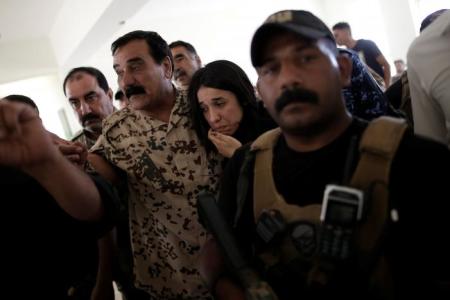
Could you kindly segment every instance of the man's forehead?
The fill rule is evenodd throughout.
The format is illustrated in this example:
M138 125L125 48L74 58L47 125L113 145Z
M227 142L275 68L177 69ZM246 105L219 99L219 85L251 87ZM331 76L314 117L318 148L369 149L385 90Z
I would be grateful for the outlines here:
M333 33L334 35L339 34L344 34L349 32L348 29L344 28L335 28L337 29L333 29Z
M86 86L84 85L89 85L98 84L97 79L92 75L85 72L76 72L69 77L67 81L66 88L69 89L71 85L75 83L76 84Z
M189 51L186 47L182 46L177 46L171 49L171 50L173 57L178 56L176 57L185 56L191 56L191 58L194 54Z
M178 46L171 48L171 51L174 52L188 52L188 50L185 46L179 45L181 46Z
M79 72L81 73L76 73L67 80L67 83L65 87L66 91L67 97L78 96L74 94L83 93L87 91L94 91L100 88L96 78L93 76L89 74L83 72L83 73Z
M149 48L145 40L138 39L130 41L126 44L119 47L117 49L113 55L113 58L114 62L118 62L123 63L125 62L132 57L140 57L146 55L150 55Z
M90 74L88 74L84 72L78 71L80 72L77 72L73 74L68 78L68 82L78 81L83 79L87 77Z

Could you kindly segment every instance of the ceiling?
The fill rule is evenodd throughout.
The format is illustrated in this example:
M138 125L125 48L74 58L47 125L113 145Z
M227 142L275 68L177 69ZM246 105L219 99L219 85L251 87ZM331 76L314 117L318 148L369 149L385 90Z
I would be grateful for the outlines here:
M238 63L243 60L244 69L251 68L248 58L248 50L251 36L259 23L269 14L279 9L292 8L299 2L295 0L253 0L249 1L231 0L225 1L217 0L41 0L0 0L0 84L47 74L56 74L61 79L69 69L82 65L92 65L103 71L109 80L115 81L111 66L110 44L119 36L129 31L139 29L158 31L168 42L180 39L188 41L195 45L200 53L204 62L227 58ZM303 7L317 12L321 0L304 1ZM233 42L238 38L246 40L247 44Z
M231 60L243 68L252 82L256 82L256 73L250 62L250 42L256 29L270 14L283 9L302 9L311 11L322 19L329 26L344 19L352 24L355 36L374 39L388 59L405 57L407 48L416 34L413 22L416 17L409 13L411 4L434 2L437 7L448 0L277 0L69 0L0 0L0 95L15 94L25 94L34 99L40 108L46 128L62 136L71 137L61 125L69 123L74 133L79 123L71 113L64 114L68 120L61 117L60 111L70 111L61 87L64 77L71 68L82 66L94 66L103 72L113 90L117 89L116 76L113 71L110 45L118 37L132 30L150 30L158 32L168 43L177 40L184 40L194 45L204 64L220 59Z
M45 0L45 9L41 9L43 5L41 1L23 0L1 0L0 5L0 45L4 45L6 43L10 43L18 41L42 38L47 36L53 25L64 2L60 0Z
M297 8L309 10L321 17L329 26L338 21L347 20L354 24L361 24L354 29L362 28L361 35L375 39L387 54L390 49L395 57L403 57L410 42L415 35L410 15L404 13L402 25L405 29L401 32L388 30L399 23L397 11L409 9L410 0L379 0L375 1L359 0L219 0L0 0L0 84L42 75L55 74L61 79L69 69L83 65L90 65L101 69L112 84L116 81L111 65L110 43L128 31L139 29L158 31L168 43L177 40L186 40L196 47L204 63L219 59L228 59L238 63L253 80L256 76L249 59L249 52L251 37L258 26L270 14L278 10Z
M72 66L83 64L124 24L123 20L131 18L142 6L151 2L146 0L134 0L130 1L116 0L44 0L40 1L28 0L1 0L0 5L0 83L52 73L60 73Z

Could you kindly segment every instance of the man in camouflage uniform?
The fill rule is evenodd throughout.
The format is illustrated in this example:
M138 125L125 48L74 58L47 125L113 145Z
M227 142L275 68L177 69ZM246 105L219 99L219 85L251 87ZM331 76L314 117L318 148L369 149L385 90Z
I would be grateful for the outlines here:
M109 115L115 110L113 104L113 94L104 75L99 70L92 67L79 67L71 70L65 77L63 85L64 93L68 99L83 129L71 140L74 142L80 142L88 148L92 147L102 131L102 120Z
M98 172L116 184L120 184L125 176L127 180L129 228L134 266L135 285L149 293L152 299L212 299L202 280L196 265L200 252L207 238L206 230L199 224L196 207L197 194L204 190L215 192L216 186L221 169L220 158L207 154L194 131L189 116L189 105L185 94L174 87L171 81L173 70L173 59L168 45L156 32L142 31L135 31L122 36L112 44L114 68L118 76L119 88L124 91L130 102L129 106L114 113L105 120L102 134L91 150L89 161Z
M63 87L64 93L69 101L83 129L73 137L70 143L58 139L60 151L70 160L74 163L82 167L86 167L85 163L86 149L92 148L102 131L102 121L115 110L113 103L113 93L103 73L97 69L92 67L78 67L71 70L66 76L63 83ZM84 278L71 289L74 294L82 293L84 295L78 298L89 299L93 293L93 299L102 298L102 295L113 295L111 274L108 274L107 267L102 267L97 270L97 265L109 267L113 261L106 261L106 257L113 251L111 232L98 241L98 250L96 245L92 245L92 250L89 254L92 260L91 268L85 272ZM99 264L97 256L100 257L100 261L105 260L105 262ZM102 278L98 282L95 277Z

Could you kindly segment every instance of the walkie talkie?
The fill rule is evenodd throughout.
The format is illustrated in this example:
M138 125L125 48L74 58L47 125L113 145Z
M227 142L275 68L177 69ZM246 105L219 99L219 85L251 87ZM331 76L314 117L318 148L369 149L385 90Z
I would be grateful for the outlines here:
M346 260L351 254L351 247L353 232L356 224L360 222L363 216L364 200L364 191L348 186L350 179L351 168L354 157L354 150L357 144L357 138L352 136L344 170L344 174L343 185L331 184L326 185L324 193L320 218L322 225L319 244L319 254L324 257L336 260Z

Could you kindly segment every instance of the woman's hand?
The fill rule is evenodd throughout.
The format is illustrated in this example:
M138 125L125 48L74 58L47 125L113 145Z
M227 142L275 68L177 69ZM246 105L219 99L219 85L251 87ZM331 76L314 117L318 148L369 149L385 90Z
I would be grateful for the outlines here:
M208 137L210 141L214 144L220 154L221 154L225 157L229 158L234 154L235 150L242 146L242 144L236 139L230 136L222 134L218 132L211 129L208 132Z

